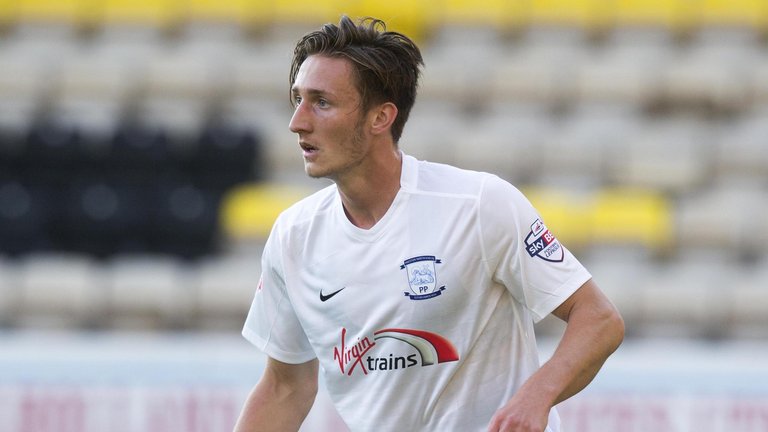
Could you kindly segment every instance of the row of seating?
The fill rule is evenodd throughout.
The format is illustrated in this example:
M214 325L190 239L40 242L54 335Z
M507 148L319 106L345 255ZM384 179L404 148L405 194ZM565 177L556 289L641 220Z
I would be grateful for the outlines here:
M232 331L241 327L257 284L260 272L259 249L207 258L194 265L173 258L149 255L118 256L99 263L84 255L40 254L30 255L17 260L0 259L0 325L7 327L162 329L225 329ZM659 261L635 250L608 247L582 252L579 257L623 314L630 336L768 337L768 265L764 260L749 264L738 262L721 253L698 249L669 261ZM561 325L552 319L540 324L541 333L558 331Z
M80 254L43 252L24 256L18 259L0 259L0 326L74 328L102 327L155 329L168 328L222 327L231 329L242 324L259 277L260 267L258 254L213 256L203 259L194 265L168 255L140 254L127 254L115 256L105 261L98 261L88 255Z
M173 140L160 130L125 124L111 137L91 136L79 129L57 124L43 124L33 128L26 137L8 136L0 138L0 253L23 254L44 250L71 250L102 257L125 252L162 252L185 257L196 257L215 252L220 240L219 205L222 198L233 187L262 178L258 138L253 133L219 125L209 125L195 139Z
M66 1L44 0L4 0L0 5L0 18L6 22L33 21L62 21L81 26L108 25L116 23L140 23L145 25L168 26L188 21L228 21L252 26L272 23L313 22L337 19L339 14L378 16L391 19L394 28L414 34L424 34L431 28L442 24L459 25L489 25L504 28L529 25L573 25L600 29L614 25L653 25L684 30L693 26L728 25L748 26L763 30L768 22L768 7L763 0L489 0L441 0L437 1L417 0L393 0L386 2L367 0L299 0L255 1L233 0L222 1L202 0L179 1L175 0L70 0Z
M426 64L422 96L474 105L513 100L557 104L606 101L641 107L699 107L730 112L768 101L768 48L758 37L737 30L708 32L683 44L658 33L633 32L598 45L559 28L530 35L512 42L482 28L478 29L453 29L423 45ZM256 41L232 33L192 35L171 40L154 35L128 32L89 40L68 37L60 33L22 33L0 41L0 95L19 104L46 101L70 110L89 108L88 102L100 101L106 107L103 116L123 108L127 101L135 100L137 110L148 115L163 110L165 99L183 100L189 107L176 116L190 121L204 113L208 103L237 95L240 99L257 97L285 100L287 75L293 44L304 31L283 29L285 34L274 34Z

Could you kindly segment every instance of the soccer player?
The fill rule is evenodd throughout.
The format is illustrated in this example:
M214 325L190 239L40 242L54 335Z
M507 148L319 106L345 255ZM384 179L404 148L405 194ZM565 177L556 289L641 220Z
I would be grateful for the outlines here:
M555 405L585 388L623 339L624 327L619 313L594 283L589 273L556 238L525 197L516 188L496 176L418 160L400 151L398 143L415 98L422 60L418 47L405 35L386 31L383 21L367 19L356 22L342 16L338 25L327 24L303 37L296 45L290 75L290 92L295 109L289 127L297 136L307 175L332 179L334 184L302 200L280 215L267 241L262 259L262 274L242 334L268 356L265 372L244 404L236 431L297 431L314 402L321 370L336 409L352 431L560 431ZM552 313L568 324L552 359L540 366L532 324Z

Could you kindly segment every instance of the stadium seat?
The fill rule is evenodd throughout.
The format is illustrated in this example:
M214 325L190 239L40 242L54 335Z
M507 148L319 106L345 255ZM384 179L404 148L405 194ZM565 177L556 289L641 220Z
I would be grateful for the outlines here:
M91 56L78 56L63 65L51 97L49 113L53 121L73 127L79 131L81 139L99 141L98 145L94 143L85 144L100 147L114 135L120 121L125 114L130 97L136 92L137 80L128 73L128 69L122 65ZM103 151L103 148L94 148L95 151Z
M126 122L120 125L111 140L106 146L104 153L100 159L102 170L98 173L117 182L139 185L150 185L155 186L158 179L163 176L176 174L180 172L182 168L181 160L175 156L174 150L165 131L158 128L135 124Z
M758 182L768 177L768 146L766 146L765 139L768 135L768 122L764 119L768 118L768 106L754 108L725 123L716 138L715 153L716 169L719 177L723 178L734 177L752 177Z
M388 30L404 33L419 43L427 40L430 32L434 28L436 15L434 11L435 4L426 0L392 0L384 2L377 0L360 0L356 2L351 2L338 10L344 11L354 17L363 17L370 16L382 19L386 22ZM338 15L334 19L338 23Z
M191 259L197 258L217 252L219 247L219 208L221 200L221 192L208 188L197 186L189 180L182 178L174 179L163 179L149 196L151 204L150 225L149 229L150 243L148 250L158 253Z
M176 2L172 0L102 0L96 3L96 18L102 27L123 26L136 27L134 26L150 27L163 30L174 24L178 24L181 11Z
M105 297L99 269L90 257L77 254L42 253L25 256L21 264L19 281L22 295L20 307L19 324L25 327L75 328L98 324L104 312Z
M187 174L199 185L223 192L237 185L264 179L261 142L252 129L238 127L222 123L212 124L206 126L197 140L189 146L185 162Z
M490 28L499 33L508 33L522 27L526 19L526 9L523 2L519 2L500 0L440 0L430 12L436 14L435 27L445 29L449 31L454 28L473 27Z
M49 235L48 227L50 223L49 210L53 206L51 201L46 199L45 195L23 183L16 178L0 179L0 254L7 254L11 256L16 256L50 248L52 241Z
M755 62L754 68L747 78L751 91L753 103L758 107L768 105L768 52L762 51L757 54Z
M242 184L230 190L223 197L221 207L221 225L223 233L231 242L263 242L268 236L279 213L309 194L310 191L300 188L295 188L290 186L267 183Z
M176 259L163 255L134 254L117 256L109 260L104 266L107 299L108 325L119 328L151 329L166 328L187 324L192 306L192 294L189 290L190 283L185 277L185 267Z
M552 128L552 121L545 109L531 104L514 104L510 102L500 102L490 106L488 110L468 127L462 129L458 138L454 158L461 166L470 169L492 172L516 183L527 182L539 175L544 168L539 153Z
M544 143L540 156L543 169L541 179L554 175L572 179L581 178L597 186L608 181L609 166L615 162L608 155L608 150L616 146L618 142L638 133L642 124L639 120L641 110L629 103L619 101L611 102L583 102L575 106L569 114L558 120L550 136Z
M213 73L212 65L199 58L186 58L172 54L153 58L148 65L147 74L142 83L143 88L136 109L136 118L139 123L163 130L170 135L189 139L199 135L207 116L208 103L217 97L219 89L217 79L222 76Z
M695 2L687 2L683 0L616 0L611 4L610 19L611 27L615 30L622 31L623 28L649 28L660 29L673 34L682 33L689 30L692 22L692 13L690 9Z
M228 89L230 93L230 98L257 100L266 104L272 102L278 103L285 107L289 107L289 85L288 81L290 69L291 57L295 40L289 43L282 41L273 45L270 41L249 46L247 51L242 53L239 59L234 63L230 78L231 85ZM293 38L298 37L294 33ZM287 118L284 125L287 125Z
M573 102L575 95L576 76L572 71L579 69L580 65L589 58L590 45L580 35L569 32L531 30L521 42L516 45L499 63L490 78L490 82L492 91L489 102L494 104L502 102L515 103L547 104L553 108L561 108Z
M548 229L565 245L574 252L589 245L592 240L593 230L589 206L589 193L552 188L536 187L528 187L521 189L540 214Z
M692 20L694 25L697 29L716 27L747 28L757 33L765 31L768 23L768 5L765 1L759 0L695 0L691 9L693 14Z
M579 103L603 103L630 104L640 108L655 104L661 95L661 73L669 58L668 50L662 45L636 39L631 42L623 43L617 39L607 43L600 49L595 51L584 61L576 65L575 78L575 97Z
M729 336L737 338L746 338L753 339L766 337L768 333L768 291L766 287L768 283L768 262L764 259L751 265L743 266L739 270L729 282L727 291L728 295L727 304Z
M20 299L21 295L19 280L19 267L16 261L8 259L0 255L0 327L8 327L14 324L18 316Z
M645 286L640 289L637 298L642 311L642 324L638 330L639 335L658 335L664 337L722 337L727 335L728 308L725 307L730 292L724 289L727 285L724 268L737 265L728 259L728 255L717 252L688 249L681 258L669 262L650 274Z
M72 250L103 258L122 252L142 251L147 249L147 220L151 208L141 189L129 184L119 184L96 178L89 178L73 182L67 197L67 202L63 216L61 236L65 250Z
M649 277L659 271L659 263L646 249L624 245L603 245L593 245L578 254L578 259L583 263L593 276L594 280L600 288L619 310L626 324L626 329L628 337L634 337L642 324L644 319L643 312L639 298L643 289L649 286Z
M339 0L276 0L271 3L272 18L274 22L280 25L291 25L319 27L326 22L339 22L339 18L348 8L349 4Z
M215 25L234 25L246 30L255 27L264 26L272 18L270 14L274 2L263 1L233 0L222 1L218 0L189 0L184 3L182 12L183 20L186 25L198 26Z
M20 25L67 25L75 28L82 27L92 22L94 9L94 2L86 0L16 0L17 6L15 13L15 22Z
M712 166L712 150L714 146L712 134L712 125L706 123L703 119L690 115L682 114L675 116L669 116L660 119L652 118L644 122L642 128L637 135L628 137L609 149L609 157L614 161L610 166L610 177L615 184L657 189L671 193L685 193L700 185L705 181Z
M420 159L426 159L444 163L455 163L455 154L458 150L458 145L466 145L462 141L465 132L469 126L469 122L465 116L461 114L462 107L456 103L448 101L430 100L424 100L417 103L412 111L400 141L400 145L404 151Z
M596 0L532 0L527 2L528 8L527 12L529 25L536 27L540 26L547 27L573 27L588 32L594 32L602 30L606 26L609 15L608 2Z
M44 64L27 57L22 48L17 51L5 52L0 51L0 129L19 136L26 136L32 127L36 116L46 97L50 94L52 77L49 70Z
M457 26L455 27L444 27L436 31L422 50L425 66L419 90L420 100L429 99L441 100L453 104L459 104L470 109L483 106L494 91L491 78L500 60L509 54L505 49L503 41L496 30L489 27Z
M678 208L676 212L676 226L681 247L705 247L718 248L729 251L737 255L746 257L760 255L766 248L764 243L765 237L764 219L755 215L766 215L768 198L763 181L739 181L742 179L724 179L723 183L717 184L700 193L683 196L678 201Z
M665 102L673 107L700 108L728 112L745 110L751 102L751 90L748 78L756 66L756 60L762 49L755 38L736 33L714 32L710 35L702 35L691 42L691 46L670 61L662 70L662 85Z
M248 94L246 89L239 95L237 89L243 87L235 87L231 95L223 104L221 115L222 121L238 129L247 130L260 137L264 174L273 178L289 172L299 173L303 172L301 154L296 135L289 131L289 123L292 115L292 111L288 100L287 77L283 95L279 100L258 96L258 94Z
M258 284L261 270L260 259L260 253L249 252L248 254L228 254L203 260L196 268L193 278L194 282L190 288L195 294L195 314L198 326L202 328L215 329L225 329L241 327L244 321Z
M87 153L80 138L80 131L73 126L42 118L30 131L23 149L23 155L27 169L26 175L30 182L43 185L66 185L79 170L86 168L87 161L86 157Z
M675 246L675 229L671 204L664 195L652 190L644 189L620 188L610 188L599 191L595 194L591 209L592 241L597 244L616 245L634 245L642 247L653 253L661 255L667 253L669 248Z

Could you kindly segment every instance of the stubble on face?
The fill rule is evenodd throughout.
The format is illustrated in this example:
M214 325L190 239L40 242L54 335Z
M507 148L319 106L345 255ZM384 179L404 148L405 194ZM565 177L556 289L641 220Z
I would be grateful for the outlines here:
M335 151L338 157L338 163L333 165L322 167L315 164L311 164L305 161L305 173L312 178L327 178L331 180L336 181L346 173L351 171L362 163L366 155L364 131L365 116L360 112L358 118L349 136L341 138L337 144Z

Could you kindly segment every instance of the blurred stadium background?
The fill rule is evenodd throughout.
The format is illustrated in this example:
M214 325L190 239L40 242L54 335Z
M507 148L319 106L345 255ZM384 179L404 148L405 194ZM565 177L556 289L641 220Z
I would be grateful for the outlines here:
M287 75L292 45L305 32L344 14L383 17L391 28L414 36L422 47L427 66L419 98L400 145L416 157L495 172L523 189L561 240L579 256L621 310L627 322L627 341L590 388L561 407L569 431L768 431L768 231L768 0L392 0L386 1L282 0L0 0L0 428L4 431L230 431L246 393L259 376L264 358L238 336L258 276L260 249L278 211L327 183L305 180L294 137L288 130ZM304 429L343 431L323 393ZM539 327L545 358L563 325L546 319Z

